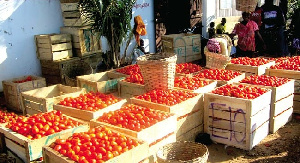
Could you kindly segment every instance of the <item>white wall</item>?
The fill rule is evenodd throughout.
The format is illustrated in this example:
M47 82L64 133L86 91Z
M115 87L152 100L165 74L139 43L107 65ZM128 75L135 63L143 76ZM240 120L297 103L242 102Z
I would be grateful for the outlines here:
M147 32L148 33L144 36L139 37L144 40L145 50L147 52L154 53L156 48L155 39L155 31L154 12L154 1L152 0L137 0L133 8L132 18L139 15L141 16L146 27ZM129 55L132 51L136 44L134 37L127 51L127 55ZM124 54L124 47L125 49L124 45L121 49L121 54ZM132 28L134 25L134 23L133 18L131 22Z
M0 3L0 81L6 80L27 75L41 75L41 69L39 60L36 57L34 35L42 34L59 33L60 31L60 27L63 26L63 22L59 0L11 0L7 1L1 0ZM155 52L155 36L154 13L154 0L137 0L137 1L133 9L133 16L141 15L146 26L147 34L148 35L140 37L145 40L145 50L152 53ZM131 52L135 45L135 40L132 40L128 52ZM103 41L103 50L107 49L106 41ZM2 82L0 85L0 91L3 91ZM120 53L124 52L124 48L123 46ZM132 19L132 28L134 23Z
M6 80L17 77L28 75L41 75L40 64L36 56L34 37L33 35L55 33L59 33L60 29L63 24L59 0L11 0L7 1L1 0L0 3L0 81ZM2 82L0 85L0 91L3 91Z
M215 20L213 19L216 19L216 5L215 0L203 0L202 5L202 9L203 13L202 22L203 27L202 28L202 35L207 38L208 38L208 35L207 30L209 27L209 23Z

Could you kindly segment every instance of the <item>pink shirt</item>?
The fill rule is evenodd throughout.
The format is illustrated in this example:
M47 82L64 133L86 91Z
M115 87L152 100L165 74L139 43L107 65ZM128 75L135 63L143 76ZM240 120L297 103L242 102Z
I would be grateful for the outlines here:
M246 51L255 51L255 31L259 30L258 29L258 25L253 21L249 20L247 24L245 25L244 25L241 23L236 24L234 28L232 33L238 35L238 45L241 50Z

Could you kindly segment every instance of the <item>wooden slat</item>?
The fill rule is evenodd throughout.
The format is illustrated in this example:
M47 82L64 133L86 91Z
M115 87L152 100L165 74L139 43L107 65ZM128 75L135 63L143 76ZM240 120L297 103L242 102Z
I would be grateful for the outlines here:
M110 105L105 108L101 109L97 111L90 111L82 110L71 107L64 106L56 104L53 106L54 110L60 110L63 114L68 115L72 117L74 117L85 121L89 121L93 119L95 119L110 111L114 111L119 109L128 101L124 100L120 100L120 101L114 104Z
M270 128L269 126L270 133L274 133L279 130L278 129L282 127L290 121L291 121L293 112L293 108L292 107L288 109L279 114L275 117L274 116L272 121L270 121Z
M198 94L198 95L192 98L187 99L187 100L180 103L172 106L168 106L161 104L150 102L142 100L135 98L134 97L130 99L132 103L143 106L158 110L159 110L176 114L178 116L182 116L194 111L198 110L199 108L203 108L203 94Z
M153 143L158 139L162 138L167 135L176 131L176 124L177 118L175 115L171 115L171 116L163 120L158 122L153 125L138 132L125 128L123 128L103 122L100 122L96 120L95 119L90 122L90 126L93 128L94 127L101 126L105 126L113 130L123 133L123 134L128 135L137 139L142 140L148 143L149 144ZM164 126L168 126L169 127L164 127Z

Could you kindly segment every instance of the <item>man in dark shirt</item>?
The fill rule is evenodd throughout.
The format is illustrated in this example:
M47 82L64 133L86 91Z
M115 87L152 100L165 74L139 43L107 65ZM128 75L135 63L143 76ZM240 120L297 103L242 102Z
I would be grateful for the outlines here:
M287 50L287 46L285 40L284 34L285 24L285 19L282 11L278 6L274 5L273 4L273 0L265 0L265 3L262 7L263 12L262 13L262 23L263 23L261 28L263 32L263 38L265 41L267 48L267 53L272 56L275 57L280 57L285 56L288 54Z

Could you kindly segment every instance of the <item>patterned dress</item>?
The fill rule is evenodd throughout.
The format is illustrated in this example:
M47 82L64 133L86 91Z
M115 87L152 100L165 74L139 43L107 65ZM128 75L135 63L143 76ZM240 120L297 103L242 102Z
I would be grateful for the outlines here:
M258 29L258 25L253 21L249 20L246 25L245 25L241 23L236 24L234 28L232 33L238 35L238 43L237 43L239 48L243 51L255 51L255 31L259 30Z

